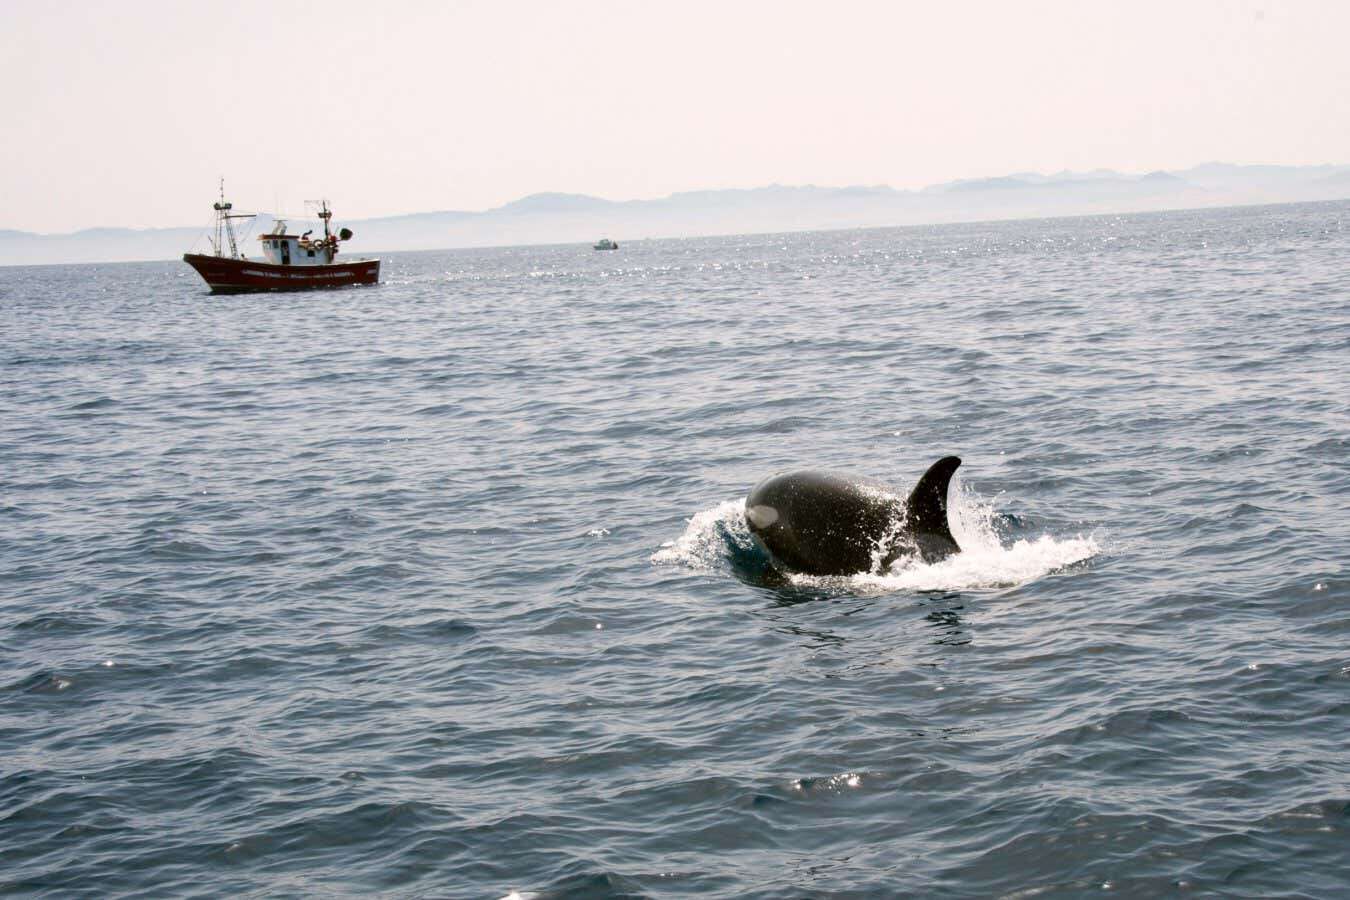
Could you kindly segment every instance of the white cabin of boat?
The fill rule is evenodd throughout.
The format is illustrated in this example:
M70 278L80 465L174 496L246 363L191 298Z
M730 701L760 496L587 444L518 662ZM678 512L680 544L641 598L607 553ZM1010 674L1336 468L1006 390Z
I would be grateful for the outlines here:
M295 266L326 265L331 264L336 253L336 239L331 237L312 239L309 232L298 236L287 234L287 223L283 220L276 220L271 231L259 237L266 262L276 265Z

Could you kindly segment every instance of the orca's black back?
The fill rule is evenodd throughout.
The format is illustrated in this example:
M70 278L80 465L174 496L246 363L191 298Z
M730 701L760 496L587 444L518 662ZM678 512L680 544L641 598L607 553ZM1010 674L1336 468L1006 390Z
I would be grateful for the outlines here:
M834 473L809 471L776 475L757 484L747 498L747 521L751 529L778 562L790 570L816 575L841 575L872 571L876 562L887 562L888 549L881 546L903 523L904 500L879 483ZM773 510L771 523L767 511L756 514L756 510Z

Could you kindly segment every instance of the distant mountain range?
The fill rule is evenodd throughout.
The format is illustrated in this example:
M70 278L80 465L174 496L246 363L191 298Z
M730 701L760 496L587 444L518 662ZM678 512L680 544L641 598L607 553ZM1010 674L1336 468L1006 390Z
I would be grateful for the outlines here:
M1044 174L1030 173L949 182L910 192L883 186L822 187L773 185L754 189L685 192L654 200L611 201L583 194L537 193L485 212L442 211L341 222L357 234L350 247L353 254L459 247L588 242L607 235L622 243L637 239L722 234L758 233L1111 213L1350 198L1350 166L1246 166L1209 162L1186 170L1138 175L1105 170ZM171 259L196 246L200 253L209 251L201 228L124 229L98 228L67 234L48 235L0 229L0 265ZM250 233L258 235L271 226L271 216L260 215ZM254 241L246 240L242 249L254 252Z

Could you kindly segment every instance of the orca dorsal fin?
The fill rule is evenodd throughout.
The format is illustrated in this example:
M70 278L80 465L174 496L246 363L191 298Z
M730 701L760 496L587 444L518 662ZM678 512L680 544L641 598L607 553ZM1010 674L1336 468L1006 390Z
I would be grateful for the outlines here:
M959 552L959 548L949 528L947 496L951 478L961 463L960 457L947 456L934 463L919 480L907 500L907 526L919 546L924 560L931 562Z

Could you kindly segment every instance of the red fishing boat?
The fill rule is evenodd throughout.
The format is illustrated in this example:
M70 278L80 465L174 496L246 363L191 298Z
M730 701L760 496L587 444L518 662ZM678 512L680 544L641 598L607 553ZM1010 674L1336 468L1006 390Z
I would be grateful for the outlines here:
M378 283L380 263L379 259L360 259L336 262L339 243L353 237L350 229L342 228L335 234L330 231L331 212L326 201L322 201L318 215L323 224L323 237L310 239L311 230L301 235L288 235L286 220L276 218L270 231L260 236L262 260L249 259L238 251L233 224L235 219L253 218L255 214L234 213L232 204L225 200L222 186L221 200L213 205L216 215L211 254L186 253L183 259L201 275L214 293L233 293L331 288Z

